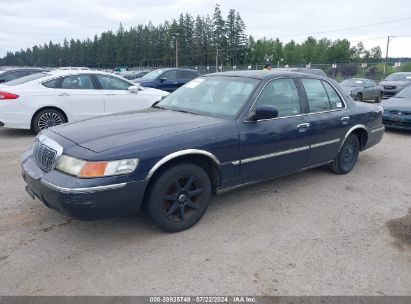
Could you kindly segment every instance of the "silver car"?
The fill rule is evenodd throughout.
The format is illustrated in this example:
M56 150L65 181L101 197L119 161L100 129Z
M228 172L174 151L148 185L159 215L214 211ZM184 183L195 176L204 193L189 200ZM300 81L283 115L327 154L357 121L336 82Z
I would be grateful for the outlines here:
M383 90L381 86L377 85L374 81L368 79L360 78L351 78L343 81L340 84L345 91L356 101L367 101L380 102L383 94Z

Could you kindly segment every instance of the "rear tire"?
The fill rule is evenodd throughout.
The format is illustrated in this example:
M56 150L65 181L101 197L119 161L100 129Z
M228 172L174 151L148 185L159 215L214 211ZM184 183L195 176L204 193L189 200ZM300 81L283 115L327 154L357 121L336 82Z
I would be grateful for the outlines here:
M362 94L360 93L358 93L355 98L356 101L362 101Z
M54 109L45 109L40 111L34 116L32 128L35 133L38 134L41 130L61 124L67 122L65 118L65 117L61 111Z
M341 147L335 160L331 164L331 168L334 173L339 174L346 174L352 170L357 162L359 154L360 146L358 137L354 134L350 134L346 139Z
M166 232L178 232L189 228L196 224L202 217L207 209L211 196L211 184L208 174L200 167L190 163L183 163L170 168L165 171L155 180L153 185L150 190L146 204L146 211L148 216L157 227Z

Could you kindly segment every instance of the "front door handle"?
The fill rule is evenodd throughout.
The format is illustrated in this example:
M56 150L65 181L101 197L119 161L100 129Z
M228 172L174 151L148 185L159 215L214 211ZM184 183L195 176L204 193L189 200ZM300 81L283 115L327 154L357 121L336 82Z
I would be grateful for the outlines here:
M63 93L59 94L59 96L68 96L71 94L66 93Z
M310 123L302 123L297 125L297 129L302 129L304 130L310 127Z
M346 116L344 117L342 117L341 120L344 125L347 124L350 119L350 117Z

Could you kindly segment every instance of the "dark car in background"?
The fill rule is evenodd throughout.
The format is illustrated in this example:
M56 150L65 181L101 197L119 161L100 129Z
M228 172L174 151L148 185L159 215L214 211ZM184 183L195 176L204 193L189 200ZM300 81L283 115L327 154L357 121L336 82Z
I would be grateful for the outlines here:
M188 82L200 76L198 71L193 69L171 68L167 68L165 69L158 69L151 72L143 76L142 78L135 81L142 86L154 88L170 92L172 92Z
M390 97L395 95L411 83L411 72L397 72L399 73L394 73L390 75L383 80L379 83L382 87L384 96Z
M142 78L142 77L150 72L151 71L127 71L123 72L118 74L118 75L123 77L129 80L134 80Z
M7 82L23 77L37 73L43 72L47 70L44 69L36 68L6 68L8 69L0 70L0 84L3 83Z
M374 81L368 79L360 78L351 78L349 79L343 80L340 84L343 88L354 100L359 101L367 101L380 102L383 94L383 90L381 86L377 85Z
M381 105L384 109L383 120L384 125L388 128L393 128L398 129L407 130L411 131L411 85L409 85L393 97L382 102Z
M22 156L23 177L27 185L26 190L32 198L38 197L45 205L71 217L83 220L91 220L122 215L136 212L143 206L151 220L164 231L175 232L189 228L199 221L206 211L212 194L262 180L277 177L328 164L336 174L346 174L354 168L360 152L377 144L383 137L382 108L376 105L353 102L338 85L326 78L300 73L269 73L262 71L244 71L210 74L193 80L149 109L106 116L54 127L41 132L36 139L33 147Z
M327 78L327 76L324 71L320 69L310 68L304 68L294 67L292 68L277 68L273 70L276 71L293 72L297 72L311 74Z

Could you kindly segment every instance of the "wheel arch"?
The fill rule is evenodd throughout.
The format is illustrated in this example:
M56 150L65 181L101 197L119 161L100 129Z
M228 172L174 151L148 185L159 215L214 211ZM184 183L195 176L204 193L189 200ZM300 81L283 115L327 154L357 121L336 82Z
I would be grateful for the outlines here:
M36 116L39 112L48 109L52 109L61 112L64 117L66 124L68 121L68 117L66 113L61 108L54 106L44 106L36 110L32 116L30 124L30 125L33 130L33 126L34 120Z
M347 138L350 134L354 134L357 136L360 143L360 151L364 149L367 143L368 139L368 132L367 128L363 125L361 124L357 124L349 129L341 143L340 147L338 151L340 151L341 148Z
M216 156L208 151L195 149L187 149L172 153L164 157L157 162L150 170L146 178L150 180L149 184L154 180L156 176L169 167L174 165L178 163L187 162L193 163L197 165L203 169L209 176L212 184L213 192L217 189L220 184L221 180L220 162Z

